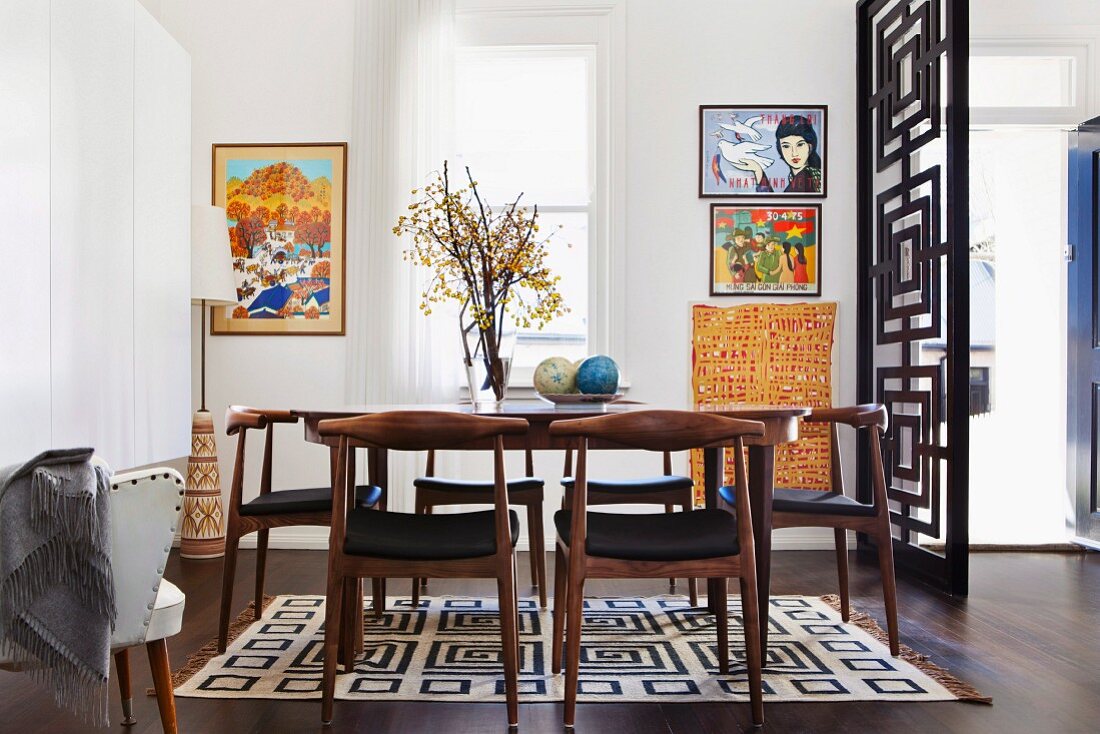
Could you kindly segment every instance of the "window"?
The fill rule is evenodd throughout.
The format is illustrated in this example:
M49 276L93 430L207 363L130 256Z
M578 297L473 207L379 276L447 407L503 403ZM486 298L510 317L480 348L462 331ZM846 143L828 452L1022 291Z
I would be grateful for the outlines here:
M560 355L576 361L590 353L590 322L589 299L591 262L598 232L593 205L595 109L593 99L594 48L590 46L533 46L469 47L459 50L455 70L455 161L459 170L468 165L483 195L494 208L509 204L522 192L522 203L538 206L541 234L551 234L548 263L561 280L559 287L569 312L541 328L520 329L513 366L516 378L522 380L543 358Z

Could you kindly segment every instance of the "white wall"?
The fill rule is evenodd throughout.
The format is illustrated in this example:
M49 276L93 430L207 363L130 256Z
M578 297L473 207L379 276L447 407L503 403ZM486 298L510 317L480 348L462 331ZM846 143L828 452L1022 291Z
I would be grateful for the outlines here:
M677 4L663 0L626 0L626 181L626 234L626 314L626 353L632 398L673 407L687 405L689 390L689 303L706 300L732 305L748 299L708 299L708 201L697 198L697 105L708 103L823 103L829 105L829 196L823 203L823 299L840 302L834 361L834 401L840 405L854 400L855 281L854 12L852 0L799 0L799 23L811 36L804 49L791 47L778 32L783 20L774 5L705 0ZM209 201L210 145L215 142L350 140L353 4L350 0L327 1L323 14L312 4L288 1L142 0L193 55L193 199ZM230 402L272 407L343 404L345 341L342 337L217 337L208 337L207 391L218 429L223 489L231 476L232 444L222 433L220 411ZM277 441L276 486L319 486L328 480L327 452L302 443L300 431L287 428ZM656 458L648 469L622 457L604 456L595 461L594 469L621 474L660 470ZM322 544L324 532L291 528L278 539L284 544ZM536 470L553 486L560 475L561 456L538 456ZM294 39L294 54L272 52L272 39ZM262 59L262 75L238 67L239 59ZM362 195L369 182L349 181L349 197ZM197 325L193 336L197 395ZM358 233L349 230L349 248L357 247ZM248 467L256 473L259 444ZM551 488L547 513L558 504Z
M190 278L189 217L189 58L134 0L107 0L93 5L75 0L0 6L0 212L10 224L11 305L0 325L6 352L0 363L0 405L13 419L0 437L0 465L27 458L50 447L93 446L116 470L173 457L187 450L190 382L186 359Z

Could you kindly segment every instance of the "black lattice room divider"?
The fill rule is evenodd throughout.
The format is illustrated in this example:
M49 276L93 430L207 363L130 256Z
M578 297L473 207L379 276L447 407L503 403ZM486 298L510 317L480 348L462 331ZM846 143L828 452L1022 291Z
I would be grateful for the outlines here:
M894 528L897 573L916 575L955 594L966 594L968 577L969 224L968 205L968 5L966 0L864 0L858 4L858 384L859 400L885 403L890 414L890 427L884 443L886 475ZM871 501L869 445L860 445L858 494L863 501ZM866 549L869 539L861 536L859 545Z

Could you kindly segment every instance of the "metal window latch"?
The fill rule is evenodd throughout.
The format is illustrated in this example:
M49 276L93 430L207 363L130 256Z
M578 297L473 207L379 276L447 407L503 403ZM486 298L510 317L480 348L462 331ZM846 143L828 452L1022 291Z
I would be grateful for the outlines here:
M1076 254L1076 249L1075 245L1071 244L1065 244L1063 251L1064 258L1066 262L1074 262Z

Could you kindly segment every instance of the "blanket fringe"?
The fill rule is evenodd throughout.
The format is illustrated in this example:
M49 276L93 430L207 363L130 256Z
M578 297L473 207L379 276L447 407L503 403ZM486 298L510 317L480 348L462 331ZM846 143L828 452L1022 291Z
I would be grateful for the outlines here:
M973 687L959 679L945 669L932 662L928 656L914 650L905 644L901 644L899 658L912 665L941 685L960 701L985 704L992 704L992 698L983 695ZM889 636L872 617L864 613L851 609L849 623L853 624L884 645L889 645ZM822 601L838 612L841 610L839 595L831 594L820 597Z
M203 669L208 662L220 654L218 650L218 641L216 637L209 641L197 651L189 656L185 664L172 673L172 679L173 689L180 687L196 674ZM232 644L235 640L255 622L255 602L251 600L247 606L230 625L228 630L227 647ZM261 615L277 597L271 595L264 595ZM155 691L147 688L147 695L155 695Z

